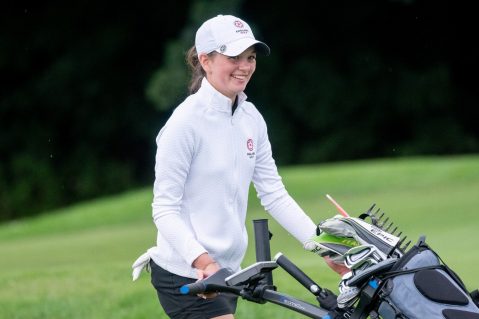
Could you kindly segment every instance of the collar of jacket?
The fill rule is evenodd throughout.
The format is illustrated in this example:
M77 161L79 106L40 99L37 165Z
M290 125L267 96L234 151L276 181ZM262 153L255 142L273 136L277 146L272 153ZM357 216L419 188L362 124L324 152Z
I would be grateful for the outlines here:
M211 107L218 111L227 113L232 114L232 101L227 97L222 94L218 91L208 82L206 78L203 78L200 88L198 92L207 104ZM239 109L243 102L247 99L247 95L243 92L240 92L238 96L238 102L237 109Z

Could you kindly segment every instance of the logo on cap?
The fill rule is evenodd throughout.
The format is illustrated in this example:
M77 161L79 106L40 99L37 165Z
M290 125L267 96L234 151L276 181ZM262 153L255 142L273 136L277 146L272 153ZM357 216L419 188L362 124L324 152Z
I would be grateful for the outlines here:
M219 49L221 53L225 52L227 47L225 46L227 45L221 45Z
M244 26L242 22L238 20L235 20L234 23L235 26L239 28L242 28Z

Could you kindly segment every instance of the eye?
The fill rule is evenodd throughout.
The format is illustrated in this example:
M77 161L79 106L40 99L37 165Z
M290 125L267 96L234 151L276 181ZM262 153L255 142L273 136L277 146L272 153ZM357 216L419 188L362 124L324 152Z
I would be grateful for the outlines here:
M252 55L248 57L248 60L251 61L255 61L256 59L256 55Z
M228 59L235 61L237 61L241 58L238 56L231 56L233 57L228 57Z

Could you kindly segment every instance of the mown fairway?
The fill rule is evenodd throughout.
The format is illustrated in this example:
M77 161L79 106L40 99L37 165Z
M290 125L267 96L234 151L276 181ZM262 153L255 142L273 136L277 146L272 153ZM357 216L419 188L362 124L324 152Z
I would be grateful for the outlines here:
M0 318L116 318L166 318L157 301L155 292L149 282L149 275L144 273L136 283L131 281L131 265L138 255L154 244L156 232L150 217L151 188L146 188L121 195L76 205L67 209L55 211L32 220L0 225ZM479 225L479 156L424 158L357 162L327 165L281 168L280 172L289 191L316 223L337 213L324 195L331 194L353 217L365 211L375 202L414 243L420 234L427 234L427 241L462 278L470 290L479 287L477 237ZM274 234L271 244L272 256L281 251L321 285L335 291L339 278L327 268L321 258L303 250L301 246L269 218L270 231ZM258 305L241 301L236 318L303 318L298 314L272 304ZM314 303L314 298L282 270L275 270L274 280L278 290ZM252 220L269 217L261 208L253 191L250 200L248 227L252 228ZM250 247L244 266L254 261L253 234L250 230Z

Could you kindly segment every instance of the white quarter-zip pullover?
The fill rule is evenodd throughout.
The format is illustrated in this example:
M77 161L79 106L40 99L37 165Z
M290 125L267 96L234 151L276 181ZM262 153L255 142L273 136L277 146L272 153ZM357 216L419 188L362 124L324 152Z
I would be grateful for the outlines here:
M249 186L252 181L262 205L286 230L303 243L313 236L316 226L291 197L287 192L278 173L272 154L265 121L254 105L247 101L244 93L239 94L237 110L232 114L231 100L214 89L207 80L203 79L201 88L177 107L158 135L155 174L153 207L152 216L158 230L157 246L149 249L149 254L156 264L169 271L181 276L196 278L196 272L191 263L202 253L208 252L219 265L238 271L246 251L248 239L245 224Z

